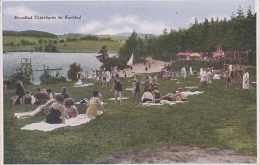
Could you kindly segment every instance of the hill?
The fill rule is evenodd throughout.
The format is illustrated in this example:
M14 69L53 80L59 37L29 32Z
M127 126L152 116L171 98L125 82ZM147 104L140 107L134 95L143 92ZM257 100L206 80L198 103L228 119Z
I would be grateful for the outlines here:
M51 38L57 38L57 35L51 33L40 31L31 30L23 31L10 31L4 30L3 32L3 36L16 36L31 37L35 37L40 38L38 37Z

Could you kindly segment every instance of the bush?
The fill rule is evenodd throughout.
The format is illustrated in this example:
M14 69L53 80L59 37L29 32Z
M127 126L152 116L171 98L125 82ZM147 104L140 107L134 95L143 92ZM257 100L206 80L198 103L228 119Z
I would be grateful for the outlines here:
M77 72L81 71L81 69L80 65L77 65L77 63L74 63L70 65L70 69L68 71L67 75L70 79L75 80L77 79Z
M47 52L57 52L57 47L52 45L48 45L46 46L45 46L44 50Z
M199 71L201 69L199 68L206 67L214 67L214 69L223 69L224 65L224 62L222 61L176 61L178 62L174 62L170 67L176 70L181 70L182 67L186 67L187 70L190 67L192 67L193 70L195 70Z
M15 88L16 86L17 81L21 81L23 84L24 85L29 85L31 84L30 80L30 76L28 75L23 74L19 72L17 73L13 74L15 75L10 76L9 81L10 79L10 86L11 88Z
M40 78L41 82L41 84L51 84L61 82L63 82L67 80L63 77L57 78L53 76L52 76L47 72L45 71L41 76Z

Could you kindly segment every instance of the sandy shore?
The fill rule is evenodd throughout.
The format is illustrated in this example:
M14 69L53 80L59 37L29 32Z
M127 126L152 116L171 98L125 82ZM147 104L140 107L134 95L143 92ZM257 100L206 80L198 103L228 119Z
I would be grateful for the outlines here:
M134 64L132 67L132 71L131 68L127 68L126 71L127 77L131 77L133 74L134 71L136 74L151 73L156 73L160 72L163 67L168 64L168 62L152 59L153 58L149 57L145 59L149 62L147 62L146 65L140 63L138 64ZM123 72L124 71L122 71L118 72L118 73L120 77L124 77ZM145 69L147 66L147 71L145 71ZM150 63L150 67L149 69L149 65Z

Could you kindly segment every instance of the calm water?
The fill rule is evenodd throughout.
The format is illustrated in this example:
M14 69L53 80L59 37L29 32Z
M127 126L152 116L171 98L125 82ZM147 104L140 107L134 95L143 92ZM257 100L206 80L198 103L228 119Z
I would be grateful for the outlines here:
M21 58L30 58L32 63L32 69L35 70L43 69L43 66L45 63L46 69L49 65L49 68L60 68L62 65L62 70L58 71L62 74L67 75L67 71L69 70L70 63L71 64L75 62L80 65L84 72L85 71L89 71L89 73L92 73L92 68L95 69L99 69L101 65L101 64L96 58L97 53L52 53L32 52L34 53L28 52L9 52L5 54L3 54L3 76L9 76L16 72L16 70L19 64L20 64ZM40 82L39 78L43 72L41 71L34 71L33 74L35 78L35 79L32 84L40 84ZM55 76L57 71L53 71L52 70L51 75Z

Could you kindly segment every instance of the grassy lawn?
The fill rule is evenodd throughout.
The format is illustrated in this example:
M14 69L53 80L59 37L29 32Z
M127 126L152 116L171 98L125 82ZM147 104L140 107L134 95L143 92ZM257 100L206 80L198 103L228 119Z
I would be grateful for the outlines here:
M108 87L102 87L97 83L93 86L81 88L73 88L74 82L67 82L49 85L42 85L41 88L51 88L54 92L59 92L63 86L67 87L69 92L76 101L86 97L90 98L93 90L98 90L102 93L104 101L109 104L104 105L108 114L91 121L87 124L75 127L67 127L48 132L20 130L20 128L30 123L42 121L46 116L43 114L39 114L34 117L25 119L15 119L13 113L34 110L35 106L12 106L9 98L14 94L14 90L4 90L4 163L11 163L101 163L106 157L124 152L142 149L152 146L179 145L205 147L211 147L225 149L231 149L243 155L256 156L256 84L252 84L251 82L256 81L256 67L249 67L250 78L250 93L246 95L243 91L241 84L233 85L227 93L225 90L225 79L215 80L212 83L204 93L196 96L188 96L189 102L174 105L154 106L142 106L131 99L125 100L121 106L115 105L113 101L107 100L114 95L110 90L111 82ZM194 85L200 80L195 76L188 76L185 80L177 78L184 83L178 86L175 81L159 79L159 89L163 95L175 89L180 86L187 86ZM132 79L128 78L123 80L123 89L132 86ZM78 105L79 113L85 113L85 106ZM26 86L25 88L35 92L38 86ZM131 92L123 90L123 96L131 97Z
M102 47L104 45L106 45L109 52L110 53L118 53L120 47L122 47L126 39L115 38L111 38L112 41L98 41L84 40L80 41L80 40L69 42L68 41L67 43L66 38L62 37L58 37L57 39L49 38L45 38L27 37L17 36L19 37L9 36L4 36L3 39L3 43L6 44L13 42L16 46L4 46L4 51L35 51L35 48L38 47L42 46L43 52L45 46L49 45L49 41L52 41L52 45L57 47L57 51L60 52L66 52L71 53L69 52L78 53L82 53L86 52L91 53L95 53L99 51ZM17 46L18 43L23 39L27 41L33 42L36 44L34 45L23 45ZM41 44L37 41L41 39L47 43L43 42ZM60 40L64 39L66 42L64 43L59 43ZM55 39L58 43L54 44ZM79 37L75 37L79 40Z

